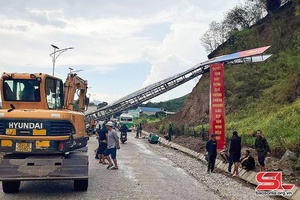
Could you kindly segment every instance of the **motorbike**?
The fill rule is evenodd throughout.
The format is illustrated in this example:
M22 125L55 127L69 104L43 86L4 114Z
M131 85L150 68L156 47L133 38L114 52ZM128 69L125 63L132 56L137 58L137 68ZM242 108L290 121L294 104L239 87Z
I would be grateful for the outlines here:
M121 132L120 139L123 144L127 141L127 133L125 132Z

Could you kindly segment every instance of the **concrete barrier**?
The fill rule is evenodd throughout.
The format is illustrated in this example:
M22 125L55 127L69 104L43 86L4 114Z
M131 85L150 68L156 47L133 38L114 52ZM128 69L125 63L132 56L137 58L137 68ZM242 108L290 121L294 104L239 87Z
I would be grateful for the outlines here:
M244 169L239 168L239 176L242 177L247 171Z
M287 199L295 200L299 200L300 198L300 189L298 187L294 187L292 190L293 194L292 196L287 197Z

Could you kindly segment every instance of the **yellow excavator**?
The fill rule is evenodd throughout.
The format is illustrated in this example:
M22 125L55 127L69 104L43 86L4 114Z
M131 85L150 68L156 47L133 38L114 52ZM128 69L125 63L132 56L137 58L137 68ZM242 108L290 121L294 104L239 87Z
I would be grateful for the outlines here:
M67 77L65 83L60 79L47 74L37 73L33 74L25 73L3 73L1 79L0 85L2 102L2 110L0 110L0 152L4 154L0 164L0 181L2 181L3 192L8 193L15 193L19 191L21 181L38 180L74 180L74 189L77 191L86 191L88 187L88 161L87 148L88 136L85 129L85 120L84 111L89 102L88 98L86 98L87 88L87 82L81 78L75 73L70 72ZM78 109L74 110L74 98L77 93L78 97Z

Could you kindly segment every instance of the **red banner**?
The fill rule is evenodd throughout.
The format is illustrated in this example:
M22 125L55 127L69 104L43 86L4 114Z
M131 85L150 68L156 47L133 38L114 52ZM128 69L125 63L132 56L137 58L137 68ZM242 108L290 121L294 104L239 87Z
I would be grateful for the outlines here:
M210 64L210 122L209 126L210 128L209 132L210 134L214 133L217 134L216 141L217 139L217 149L220 150L224 149L225 143L226 145L225 126L225 114L224 93L224 65L225 64L221 63Z

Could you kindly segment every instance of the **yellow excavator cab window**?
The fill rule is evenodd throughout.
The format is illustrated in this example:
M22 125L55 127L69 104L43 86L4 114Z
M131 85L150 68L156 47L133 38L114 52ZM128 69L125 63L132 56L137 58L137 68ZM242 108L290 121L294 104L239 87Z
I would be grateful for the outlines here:
M3 84L4 92L3 91L5 101L16 101L33 102L37 102L41 101L40 94L40 83L38 80L26 79L11 79L7 80L4 80Z

